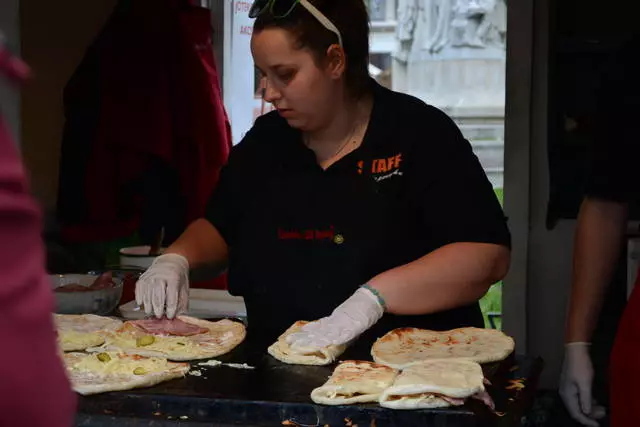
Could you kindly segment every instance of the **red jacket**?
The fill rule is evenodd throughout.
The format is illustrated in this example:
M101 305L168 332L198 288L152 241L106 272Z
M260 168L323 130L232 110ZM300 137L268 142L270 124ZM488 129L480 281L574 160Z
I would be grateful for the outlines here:
M75 408L75 396L72 392L57 351L55 332L52 318L53 302L51 287L44 266L44 253L41 238L41 219L40 214L28 191L22 166L5 124L0 117L0 349L0 427L68 427L72 425ZM0 73L16 78L14 65L2 59L4 54L0 45Z
M220 170L226 162L231 146L230 128L223 104L213 54L210 10L189 5L186 0L137 0L132 2L119 2L109 20L89 48L64 91L66 121L62 143L58 205L58 216L65 239L78 242L110 240L132 235L144 225L144 212L150 209L155 217L169 216L164 225L168 243L182 232L189 223L203 216L207 202L217 183ZM148 190L143 182L154 181L156 189Z

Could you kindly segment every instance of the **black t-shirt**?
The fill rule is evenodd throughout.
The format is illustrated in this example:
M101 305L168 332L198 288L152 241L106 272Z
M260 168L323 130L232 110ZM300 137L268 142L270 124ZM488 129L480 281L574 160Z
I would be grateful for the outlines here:
M597 113L594 120L595 126L594 145L591 150L585 191L588 196L619 202L631 203L635 218L638 213L637 205L640 200L640 183L638 179L640 167L640 134L638 125L640 118L640 68L637 59L640 54L640 37L636 37L621 48L613 57L600 89L598 99Z
M229 246L229 289L232 294L243 296L247 305L250 334L272 341L296 320L314 320L328 315L360 286L381 272L411 262L444 245L456 242L483 242L509 246L510 237L501 207L479 162L453 121L441 111L410 96L390 91L376 84L374 88L374 103L369 125L361 146L324 170L317 163L314 153L303 144L301 133L291 127L275 111L259 118L245 137L232 151L228 164L223 170L218 188L211 200L207 218L219 231ZM478 303L435 314L420 316L396 316L388 314L361 339L368 341L397 327L413 326L441 330L464 326L484 326Z

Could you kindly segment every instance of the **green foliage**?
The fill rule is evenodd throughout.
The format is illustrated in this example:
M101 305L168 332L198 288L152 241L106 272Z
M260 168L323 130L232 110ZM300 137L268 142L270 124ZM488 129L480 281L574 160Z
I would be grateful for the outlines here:
M480 301L480 306L482 311L485 324L485 327L489 328L492 326L490 325L488 313L495 313L502 314L502 282L498 282L490 287L488 291ZM496 329L501 329L502 321L501 316L494 319Z
M488 291L480 301L480 306L484 317L485 327L490 328L491 326L488 313L502 314L502 282L498 282L490 287ZM502 188L495 188L494 191L499 201L503 206L504 197ZM501 329L502 323L501 317L496 317L494 322L497 329Z

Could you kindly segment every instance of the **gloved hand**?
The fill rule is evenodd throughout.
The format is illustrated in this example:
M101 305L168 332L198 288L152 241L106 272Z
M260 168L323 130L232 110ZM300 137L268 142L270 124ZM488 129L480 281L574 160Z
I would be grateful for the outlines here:
M594 372L588 349L590 344L583 342L574 342L566 344L565 351L565 355L559 389L560 395L568 411L572 418L583 425L595 427L599 426L597 420L605 416L605 409L592 399L592 384Z
M167 254L157 257L147 271L141 276L136 285L136 301L138 305L144 305L145 314L153 314L160 319L164 313L170 319L176 315L187 311L189 298L189 264L186 258L177 254Z
M368 287L361 287L350 297L333 311L331 315L306 325L298 332L288 336L287 341L293 349L303 349L320 348L330 345L339 345L348 343L375 324L384 314L383 302Z

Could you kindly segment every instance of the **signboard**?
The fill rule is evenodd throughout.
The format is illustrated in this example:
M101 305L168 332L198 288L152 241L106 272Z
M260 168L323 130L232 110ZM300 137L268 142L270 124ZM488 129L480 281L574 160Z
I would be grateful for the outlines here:
M232 29L224 33L230 40L225 45L225 70L224 74L225 84L224 96L226 108L229 113L232 131L233 143L237 144L251 127L254 121L260 114L270 111L272 107L262 101L259 81L257 77L250 49L250 41L253 25L253 21L248 14L253 2L249 0L230 0L230 21L224 22Z

